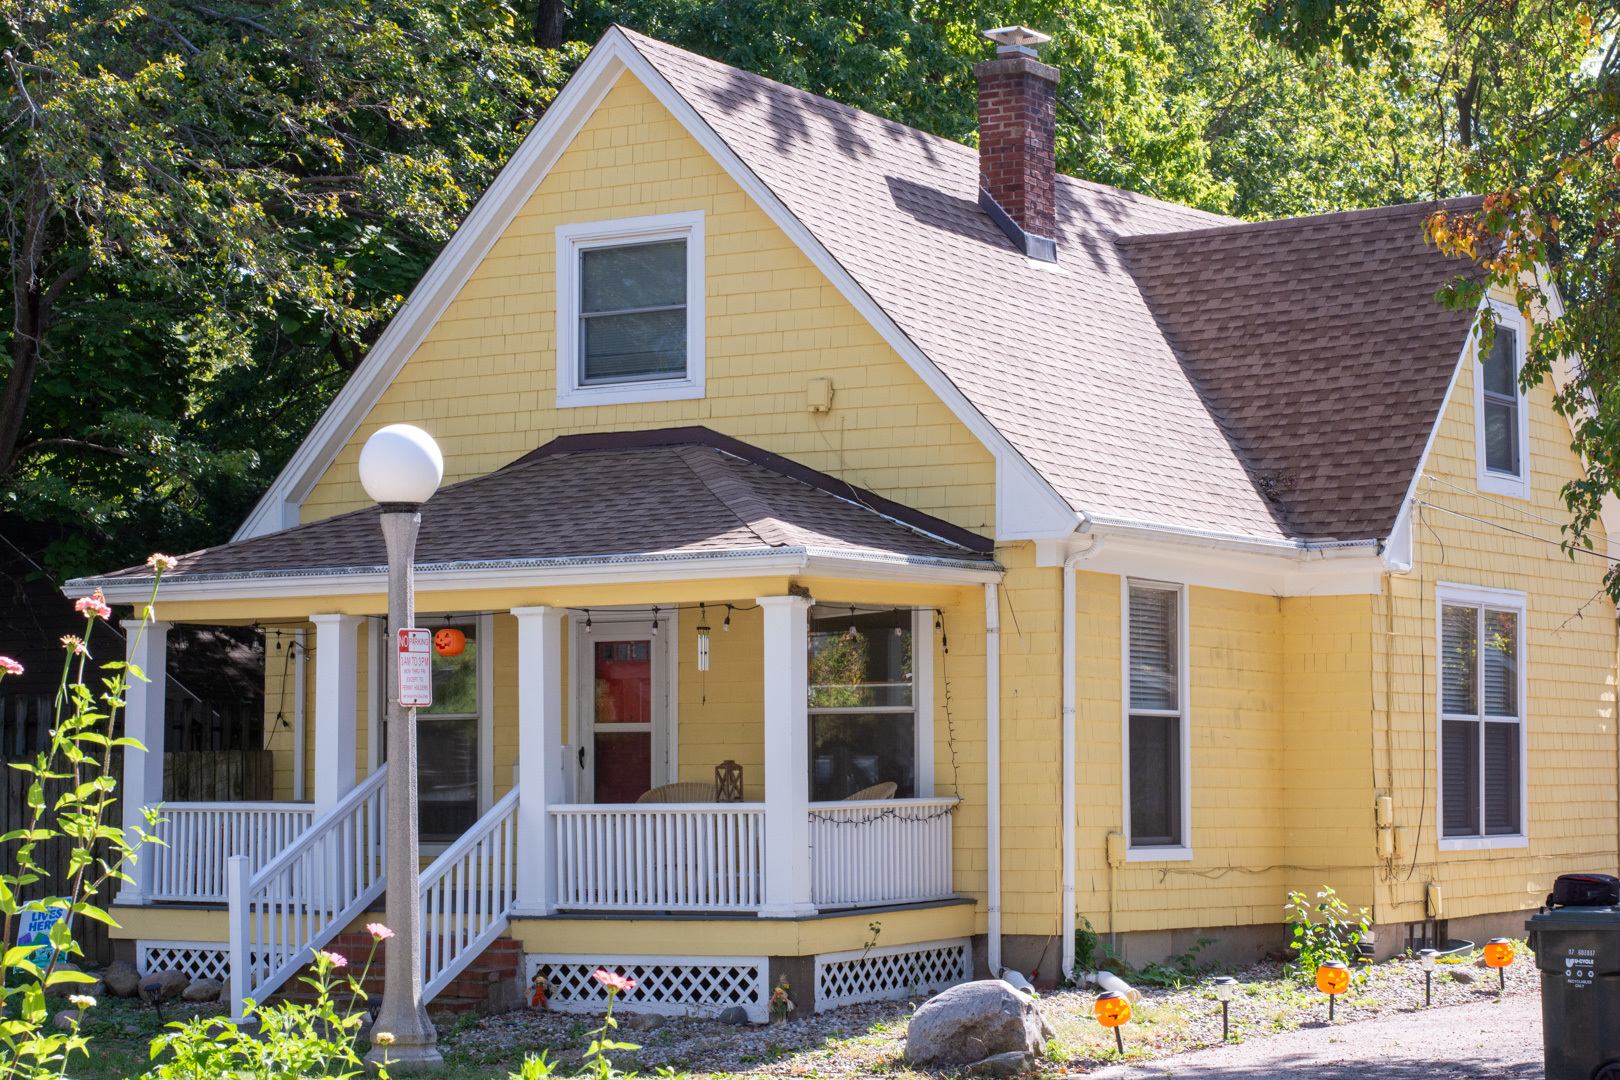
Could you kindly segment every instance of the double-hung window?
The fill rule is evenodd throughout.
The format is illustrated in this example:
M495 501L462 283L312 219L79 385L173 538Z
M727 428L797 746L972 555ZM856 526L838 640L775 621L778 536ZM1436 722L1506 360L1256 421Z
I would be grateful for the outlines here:
M878 785L894 782L896 798L911 798L917 794L919 765L917 664L913 653L914 617L909 609L866 611L817 605L810 613L808 650L809 782L811 801L841 800Z
M1177 586L1128 582L1126 588L1124 757L1125 761L1127 837L1136 858L1183 858L1189 848L1187 761L1187 713L1184 590Z
M1481 590L1439 588L1440 768L1441 847L1470 847L1520 844L1524 840L1524 757L1523 600L1517 594L1485 595Z
M1525 343L1525 327L1518 311L1493 304L1496 323L1488 349L1481 339L1478 350L1479 362L1475 370L1476 445L1479 487L1481 491L1528 498L1528 418L1519 382Z
M697 212L557 227L557 398L559 407L701 398L704 392L703 215Z

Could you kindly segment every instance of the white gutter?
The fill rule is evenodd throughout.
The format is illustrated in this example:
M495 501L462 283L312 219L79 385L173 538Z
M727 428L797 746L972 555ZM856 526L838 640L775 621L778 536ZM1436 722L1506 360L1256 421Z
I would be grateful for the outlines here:
M1308 561L1316 559L1359 555L1378 548L1380 541L1376 539L1340 541L1332 540L1317 541L1266 537L1172 525L1103 514L1087 514L1088 520L1075 531L1084 532L1088 525L1095 525L1117 535L1178 542L1192 546L1240 551Z
M969 585L997 582L1005 575L1000 565L989 562L901 556L879 552L805 546L717 552L675 552L577 558L493 560L418 564L414 575L418 592L455 589L508 589L636 582L661 582L779 574L799 574L920 583ZM386 595L386 568L364 566L236 573L178 574L164 579L163 595L168 599L300 598L325 595ZM112 603L140 603L150 597L153 578L141 576L71 579L62 590L70 598L87 595L98 586Z
M998 587L994 582L984 585L987 624L986 643L986 764L987 786L987 963L992 977L996 977L1002 968L1001 929L1001 844L1000 671L999 604Z
M1066 557L1062 569L1063 614L1062 627L1062 830L1062 899L1060 915L1061 954L1060 969L1065 978L1071 977L1075 960L1076 914L1076 761L1077 743L1076 720L1077 695L1076 676L1076 565L1096 555L1102 549L1105 537L1095 535L1088 547Z

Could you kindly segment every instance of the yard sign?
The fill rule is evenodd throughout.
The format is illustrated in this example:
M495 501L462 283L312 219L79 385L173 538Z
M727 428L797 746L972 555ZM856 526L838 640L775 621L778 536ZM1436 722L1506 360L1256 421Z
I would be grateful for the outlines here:
M52 950L49 936L51 928L64 917L67 908L54 906L44 911L34 911L26 910L19 912L20 926L17 945L22 946L37 946L31 957L34 963L43 965L49 961Z
M399 702L402 707L430 707L432 703L432 635L430 629L406 629L398 630L398 674Z

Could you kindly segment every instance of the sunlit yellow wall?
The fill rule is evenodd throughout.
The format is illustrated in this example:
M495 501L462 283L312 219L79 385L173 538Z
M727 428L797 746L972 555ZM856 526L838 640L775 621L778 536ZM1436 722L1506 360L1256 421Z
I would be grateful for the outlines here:
M1429 504L1416 531L1418 566L1393 582L1393 625L1388 660L1377 649L1379 726L1374 742L1381 788L1387 786L1392 764L1396 819L1418 843L1416 860L1379 873L1379 919L1395 923L1423 918L1423 887L1429 880L1441 885L1445 915L1451 917L1537 907L1560 872L1616 870L1617 775L1614 685L1616 646L1614 608L1601 593L1602 560L1581 554L1572 561L1554 546L1567 515L1557 492L1579 474L1566 421L1552 410L1548 387L1530 391L1531 500L1476 493L1473 387L1480 368L1473 360L1465 364L1439 430L1419 498ZM1434 627L1434 582L1523 590L1530 595L1522 645L1528 680L1529 849L1439 852L1435 840L1437 819L1434 771L1437 648ZM1392 687L1393 758L1384 752L1385 686Z
M286 621L266 630L265 658L265 746L273 752L275 800L282 801L292 800L294 792L294 753L297 718L295 693L298 663L294 645L296 632L302 629L306 646L311 649L305 668L304 720L305 728L305 799L313 798L313 746L315 693L314 624Z
M750 597L733 613L730 633L721 631L726 609L712 610L707 621L710 628L710 670L706 673L697 670L697 610L681 611L679 621L679 718L678 779L683 782L713 782L715 766L729 758L743 767L745 801L758 801L764 798L763 665L763 616Z
M314 520L369 504L357 481L358 450L377 427L396 421L422 425L444 448L447 483L486 474L559 434L703 424L986 534L994 524L994 461L913 372L631 74L613 89L300 508L302 521ZM703 400L555 410L554 228L559 224L694 210L705 211L707 396ZM834 382L834 408L824 415L807 412L807 380L827 376Z

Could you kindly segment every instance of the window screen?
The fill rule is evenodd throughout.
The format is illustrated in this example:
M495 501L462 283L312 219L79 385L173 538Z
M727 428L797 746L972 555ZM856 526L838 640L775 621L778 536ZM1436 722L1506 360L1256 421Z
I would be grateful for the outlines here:
M809 628L808 693L810 740L810 796L813 801L841 800L873 786L893 781L897 798L910 798L916 795L916 728L912 620L910 608L869 611L820 605L812 609Z
M1491 471L1516 476L1520 475L1518 427L1518 411L1520 407L1517 384L1517 333L1511 328L1497 325L1490 349L1484 359L1480 376L1483 381L1483 416L1486 468Z
M1181 797L1183 764L1179 640L1179 590L1132 585L1129 591L1128 633L1129 697L1128 736L1129 757L1130 841L1133 846L1178 846L1183 842Z
M1441 608L1441 775L1442 831L1447 838L1521 834L1522 830L1521 784L1522 724L1519 687L1519 613L1480 606L1443 604Z
M582 250L580 256L580 383L587 384L608 383L684 377L687 364L687 264L686 241L680 240Z

